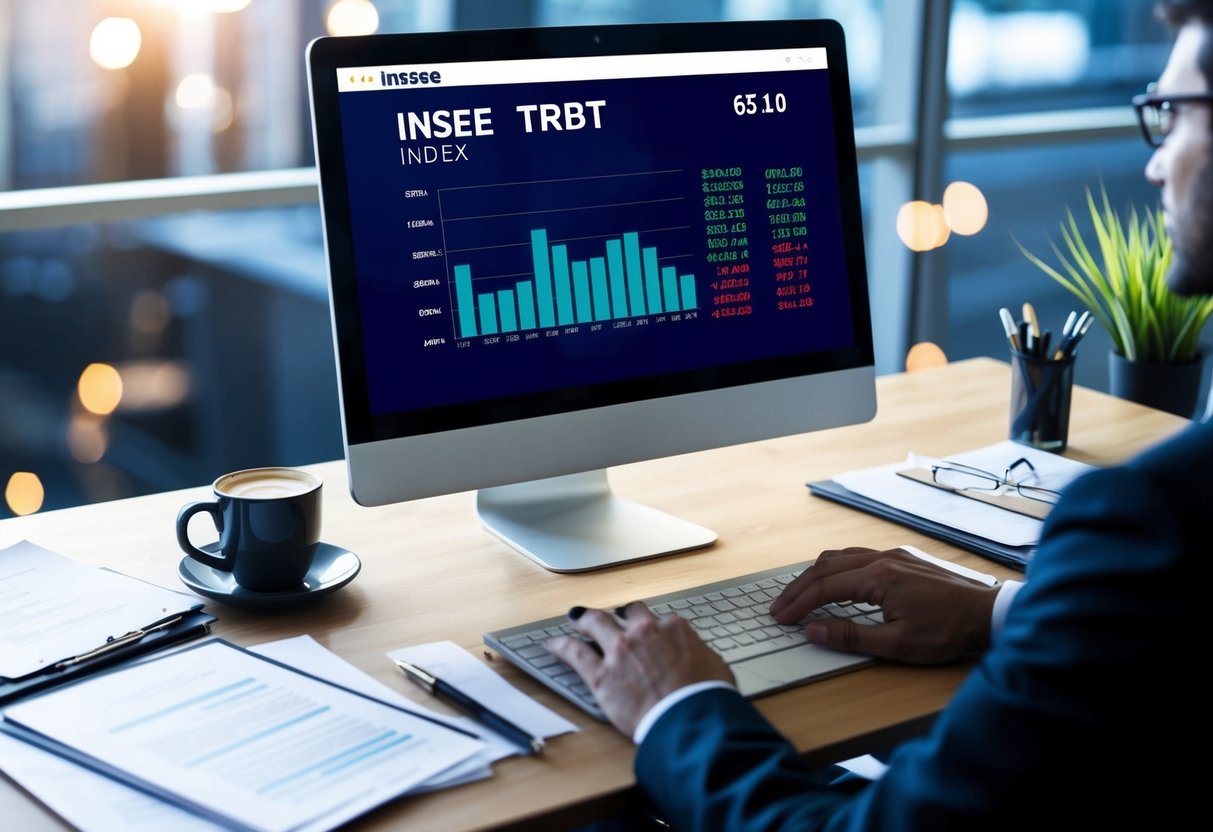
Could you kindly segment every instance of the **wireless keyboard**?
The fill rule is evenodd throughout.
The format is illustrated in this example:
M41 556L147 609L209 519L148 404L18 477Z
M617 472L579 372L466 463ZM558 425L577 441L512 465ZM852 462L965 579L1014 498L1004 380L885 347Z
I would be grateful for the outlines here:
M831 604L814 611L802 622L780 625L769 615L769 604L809 563L759 572L643 600L657 615L678 615L690 621L705 641L730 665L742 694L752 698L871 664L875 660L865 655L841 652L808 644L802 635L806 621L827 617L845 617L865 625L883 621L879 607L860 603ZM484 642L523 671L599 719L606 718L592 694L575 672L543 647L547 638L563 634L583 637L564 614L484 634Z

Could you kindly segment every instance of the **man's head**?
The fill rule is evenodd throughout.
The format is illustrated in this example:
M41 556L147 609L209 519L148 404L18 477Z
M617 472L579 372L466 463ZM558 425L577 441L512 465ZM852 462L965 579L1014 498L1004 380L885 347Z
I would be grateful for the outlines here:
M1175 258L1167 282L1179 294L1213 294L1213 101L1189 101L1172 103L1164 142L1153 154L1146 167L1147 179L1162 188L1162 203ZM1169 59L1154 92L1159 98L1208 93L1213 89L1213 0L1158 0L1158 15L1177 30L1177 37Z

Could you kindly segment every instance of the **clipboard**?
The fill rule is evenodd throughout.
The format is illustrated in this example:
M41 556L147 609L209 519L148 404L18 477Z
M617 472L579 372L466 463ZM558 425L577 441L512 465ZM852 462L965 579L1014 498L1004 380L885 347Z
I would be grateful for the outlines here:
M896 471L898 475L941 490L1041 520L1045 520L1054 504L1023 497L1015 493L1007 493L985 492L977 490L956 488L936 482L931 471L921 468L909 468Z
M0 677L0 706L8 704L33 693L43 691L81 679L98 671L131 659L146 655L209 633L216 616L197 610L188 610L101 644L82 654L64 659L51 666L25 676L14 678Z

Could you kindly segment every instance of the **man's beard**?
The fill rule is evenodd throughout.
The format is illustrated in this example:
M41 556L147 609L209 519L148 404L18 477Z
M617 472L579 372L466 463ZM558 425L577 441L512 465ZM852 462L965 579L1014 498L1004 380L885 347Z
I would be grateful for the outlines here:
M1180 296L1213 294L1213 161L1205 163L1197 174L1185 205L1174 206L1173 227L1170 237L1173 245L1173 261L1166 278L1169 288Z

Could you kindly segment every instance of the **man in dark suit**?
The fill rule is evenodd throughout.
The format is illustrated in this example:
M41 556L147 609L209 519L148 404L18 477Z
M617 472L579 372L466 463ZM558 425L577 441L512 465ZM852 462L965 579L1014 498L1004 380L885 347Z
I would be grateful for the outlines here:
M733 686L731 673L681 617L657 617L640 603L623 607L624 627L606 611L574 608L569 615L600 650L572 637L552 639L548 647L587 680L613 724L637 741L636 778L676 829L1026 828L1078 823L1080 828L1156 826L1193 816L1204 795L1188 785L1206 698L1191 674L1203 662L1199 563L1213 547L1213 425L1197 424L1122 466L1090 473L1072 484L1051 513L1024 584L990 590L901 553L851 549L825 553L784 591L771 610L780 621L792 622L829 600L867 601L883 607L885 624L861 628L844 621L806 626L806 637L813 642L915 663L947 662L980 651L981 659L927 735L896 748L881 779L832 781L804 764L795 750ZM1147 164L1147 177L1159 187L1176 256L1169 283L1182 294L1213 292L1213 0L1162 0L1159 11L1178 31L1171 57L1144 112L1157 117L1163 141Z

